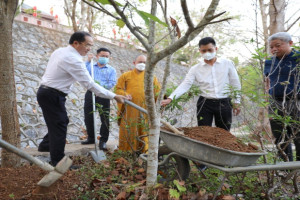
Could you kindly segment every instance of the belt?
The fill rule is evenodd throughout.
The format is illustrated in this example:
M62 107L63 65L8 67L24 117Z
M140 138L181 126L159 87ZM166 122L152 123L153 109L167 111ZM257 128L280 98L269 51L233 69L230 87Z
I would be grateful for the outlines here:
M207 101L215 102L219 102L231 100L231 98L214 98L216 99L211 98L211 99L206 97L200 96L200 98L202 98L206 100Z
M65 96L67 96L67 94L61 91L54 88L43 85L40 85L40 88L46 89L57 93L60 95Z

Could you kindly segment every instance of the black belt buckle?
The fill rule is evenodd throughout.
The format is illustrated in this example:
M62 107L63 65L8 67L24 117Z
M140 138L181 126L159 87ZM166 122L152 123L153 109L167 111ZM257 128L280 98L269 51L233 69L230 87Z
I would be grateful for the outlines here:
M63 96L67 96L67 94L54 88L43 85L42 85L39 87L46 89L47 89L54 92L58 93L58 94Z

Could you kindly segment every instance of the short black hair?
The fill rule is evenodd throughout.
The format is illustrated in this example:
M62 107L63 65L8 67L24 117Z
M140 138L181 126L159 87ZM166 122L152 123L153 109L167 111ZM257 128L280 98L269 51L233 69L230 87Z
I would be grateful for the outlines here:
M109 49L105 48L100 48L97 50L97 54L101 52L101 51L108 52L109 52L111 56L111 51Z
M71 36L69 42L69 44L73 44L75 42L73 41L84 42L85 40L85 36L93 37L87 32L81 31L76 31L78 32L74 32Z
M202 38L199 42L199 47L202 45L206 45L212 43L215 47L216 45L216 44L215 40L211 37L204 37L206 38Z

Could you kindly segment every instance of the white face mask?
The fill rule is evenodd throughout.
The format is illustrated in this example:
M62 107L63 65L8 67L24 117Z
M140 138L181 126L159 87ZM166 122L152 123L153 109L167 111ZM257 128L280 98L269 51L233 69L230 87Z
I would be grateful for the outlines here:
M215 58L216 54L216 52L213 52L211 53L208 52L202 55L202 57L206 60L210 60L214 58Z
M137 65L135 66L137 70L142 71L146 70L145 69L145 63L137 63L139 64L135 64Z

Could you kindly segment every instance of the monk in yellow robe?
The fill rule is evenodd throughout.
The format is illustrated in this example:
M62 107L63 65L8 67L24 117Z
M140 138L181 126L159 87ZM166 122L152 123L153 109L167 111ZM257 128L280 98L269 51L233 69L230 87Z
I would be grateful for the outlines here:
M147 115L130 106L126 104L118 104L118 116L119 118L118 123L120 127L119 132L119 149L123 151L136 151L145 153L148 149L148 124ZM133 70L126 72L120 76L117 82L116 89L116 94L125 95L131 96L131 101L141 107L146 108L145 104L144 81L144 74L146 59L145 55L141 55L136 58L137 59L133 62L135 66ZM154 88L155 96L157 96L160 90L160 85L156 77L154 79Z

